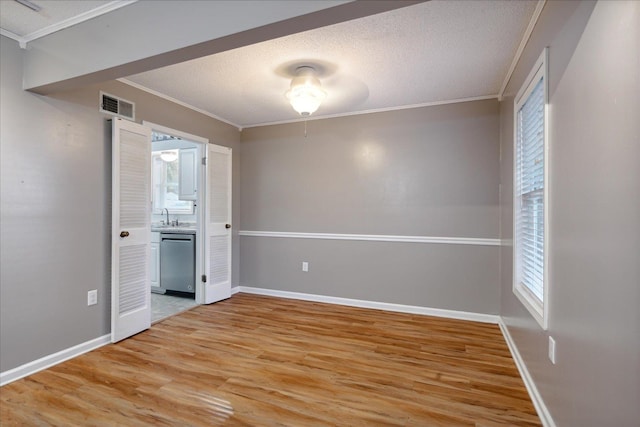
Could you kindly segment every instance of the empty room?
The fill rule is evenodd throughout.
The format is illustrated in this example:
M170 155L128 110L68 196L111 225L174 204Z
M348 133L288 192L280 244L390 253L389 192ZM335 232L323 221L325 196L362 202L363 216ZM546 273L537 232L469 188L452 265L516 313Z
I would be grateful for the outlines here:
M241 1L145 0L124 1L0 0L0 425L5 426L158 426L640 426L640 2L631 0L394 0Z

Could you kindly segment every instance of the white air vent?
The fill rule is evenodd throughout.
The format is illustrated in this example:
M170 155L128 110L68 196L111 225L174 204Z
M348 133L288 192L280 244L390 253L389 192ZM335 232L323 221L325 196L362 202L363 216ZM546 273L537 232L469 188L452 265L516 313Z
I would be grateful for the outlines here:
M129 101L101 92L100 93L100 112L106 113L127 119L134 120L135 116L135 104Z

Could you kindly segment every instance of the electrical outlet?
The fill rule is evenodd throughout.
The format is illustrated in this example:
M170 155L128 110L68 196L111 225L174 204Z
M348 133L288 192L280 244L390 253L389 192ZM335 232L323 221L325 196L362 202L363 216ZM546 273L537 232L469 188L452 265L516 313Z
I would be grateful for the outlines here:
M551 362L554 364L556 363L556 343L554 339L550 336L549 337L549 343L548 356Z
M309 263L307 262L302 262L302 271L304 272L308 272L309 270Z
M88 291L87 298L87 305L89 306L98 304L97 303L98 298L97 294L97 290L90 290L92 291Z

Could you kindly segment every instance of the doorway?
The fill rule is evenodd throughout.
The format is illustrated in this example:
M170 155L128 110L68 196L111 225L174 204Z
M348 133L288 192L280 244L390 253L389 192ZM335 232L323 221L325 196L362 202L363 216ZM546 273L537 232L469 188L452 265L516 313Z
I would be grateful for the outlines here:
M112 119L112 240L111 303L112 342L116 342L149 328L151 319L151 287L153 282L166 290L191 294L194 304L209 304L231 297L231 260L232 148L210 144L207 139L148 122L140 124L121 119ZM184 152L185 161L192 161L190 172L180 177L187 183L185 192L192 191L191 196L166 194L171 192L165 179L164 188L153 197L171 202L152 208L152 132L164 135L161 139L185 140L194 146L178 148L178 158ZM163 254L182 270L190 262L193 279L189 284L172 283L170 287L162 283L162 260ZM192 255L185 259L185 240L190 240ZM180 233L178 228L185 227L185 218L189 226L188 233ZM152 219L158 230L152 239ZM167 174L167 165L158 164ZM191 234L191 239L185 239L185 234ZM163 243L167 244L167 250L163 251ZM188 217L176 217L179 213Z
M202 234L201 215L202 204L200 194L206 194L206 183L203 178L202 164L199 160L203 158L207 139L151 123L142 123L152 129L151 152L151 289L151 324L155 323L197 306L202 299L202 290L196 279L200 268Z

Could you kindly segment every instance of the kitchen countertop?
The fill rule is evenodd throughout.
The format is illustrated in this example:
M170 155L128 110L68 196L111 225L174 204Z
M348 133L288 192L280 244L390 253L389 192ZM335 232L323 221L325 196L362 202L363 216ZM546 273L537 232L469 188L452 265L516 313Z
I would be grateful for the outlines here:
M176 226L166 225L162 225L152 224L151 229L152 232L170 233L181 234L196 234L196 229L195 225L188 224Z

